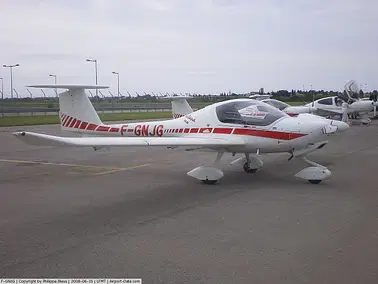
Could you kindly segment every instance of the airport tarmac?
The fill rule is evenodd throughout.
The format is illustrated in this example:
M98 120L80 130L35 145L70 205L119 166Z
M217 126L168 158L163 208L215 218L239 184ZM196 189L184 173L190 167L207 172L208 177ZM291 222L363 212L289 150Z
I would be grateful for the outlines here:
M378 188L376 179L378 154L378 120L367 126L354 126L347 132L332 138L327 146L310 156L313 160L328 167L332 172L332 177L318 185L312 185L293 176L307 164L299 160L287 161L288 155L281 154L264 156L264 167L255 174L246 174L242 168L228 165L234 159L229 155L223 159L224 178L217 185L203 185L185 174L195 166L213 162L216 154L188 152L158 148L119 148L95 152L91 149L26 146L8 133L20 129L56 134L61 132L58 125L6 128L0 130L0 277L53 277L66 278L89 277L93 278L126 277L142 278L145 283L378 283Z

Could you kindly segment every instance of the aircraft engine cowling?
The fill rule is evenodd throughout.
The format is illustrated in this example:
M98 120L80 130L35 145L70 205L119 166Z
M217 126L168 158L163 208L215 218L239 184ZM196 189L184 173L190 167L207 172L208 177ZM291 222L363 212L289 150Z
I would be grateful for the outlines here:
M353 111L359 112L366 111L373 111L375 103L372 101L360 100L362 101L357 101L350 104L349 103L349 108Z
M312 111L311 107L305 106L297 106L295 107L289 107L285 109L285 111L286 113L295 114L308 113L312 113Z

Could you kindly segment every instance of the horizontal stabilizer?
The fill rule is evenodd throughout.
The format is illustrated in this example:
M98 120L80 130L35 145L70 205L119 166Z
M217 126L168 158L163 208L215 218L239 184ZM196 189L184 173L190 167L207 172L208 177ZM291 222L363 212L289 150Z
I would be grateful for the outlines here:
M113 147L128 146L176 146L174 147L187 146L214 147L243 146L245 142L241 139L204 138L193 138L161 137L135 137L130 138L118 137L65 137L42 134L30 132L15 132L13 133L18 139L27 144L41 146L53 146L94 147L109 146Z
M194 97L188 96L172 96L168 97L162 97L158 99L164 100L168 100L172 101L177 100L182 100L191 99Z
M97 85L79 85L61 84L48 84L44 85L30 85L25 87L42 88L61 89L104 89L109 88L109 86Z

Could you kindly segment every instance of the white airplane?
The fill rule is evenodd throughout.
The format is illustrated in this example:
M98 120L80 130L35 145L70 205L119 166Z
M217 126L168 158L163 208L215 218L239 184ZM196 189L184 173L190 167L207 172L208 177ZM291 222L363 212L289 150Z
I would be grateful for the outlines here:
M331 172L325 167L307 159L308 154L325 146L328 142L328 135L348 130L349 125L341 121L330 120L309 114L301 114L296 117L291 117L285 113L263 102L250 99L236 99L215 103L177 119L109 125L102 123L88 97L85 93L85 89L97 89L108 88L105 86L55 85L35 85L29 87L69 89L59 95L61 129L84 135L90 135L95 137L65 137L22 131L12 133L16 137L27 144L43 146L82 147L93 147L95 150L102 147L128 147L132 146L145 147L161 146L171 148L183 147L188 150L207 151L217 152L217 156L213 164L197 167L186 174L201 181L206 184L213 184L223 177L223 173L219 166L219 162L224 153L243 153L242 157L235 159L232 164L241 164L245 172L254 173L264 165L260 154L267 153L287 153L291 155L289 160L295 157L302 159L312 166L299 171L295 176L316 184L331 176Z
M272 95L264 94L253 94L255 95L250 95L249 98L252 99L261 100L265 99L269 99L271 96Z
M340 116L346 111L348 115L352 118L357 118L359 115L368 113L374 110L375 103L369 100L358 100L349 104L345 103L343 100L336 96L328 97L316 100L303 106L291 106L288 104L278 100L272 99L267 99L261 100L281 110L291 116L296 116L302 113L309 113L314 114L319 116L328 117Z
M315 108L305 105L307 106L291 106L288 104L284 102L274 99L263 99L262 102L264 102L286 113L291 116L297 116L298 114L305 113L314 113L312 112L316 109Z
M345 112L347 113L350 118L357 119L360 115L364 115L375 110L376 103L373 101L359 98L358 95L359 90L356 82L352 80L345 85L345 94L338 96L332 96L316 100L303 106L291 106L281 101L273 99L264 99L262 101L271 105L283 111L291 116L296 116L301 113L310 113L329 118L337 116L342 117ZM360 120L365 124L371 121L369 118L365 117Z
M373 101L359 99L349 103L347 103L341 99L337 96L333 96L331 97L323 98L307 104L305 106L312 109L312 113L320 116L331 117L336 115L340 115L344 112L342 107L346 107L348 116L353 119L357 119L361 115L367 114L374 110L375 104ZM370 121L366 118L364 118L363 123L369 123Z

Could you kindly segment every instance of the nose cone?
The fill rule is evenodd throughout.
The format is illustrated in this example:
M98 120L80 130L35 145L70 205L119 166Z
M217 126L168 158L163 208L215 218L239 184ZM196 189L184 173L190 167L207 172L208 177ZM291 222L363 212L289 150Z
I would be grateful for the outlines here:
M349 129L349 124L342 121L332 120L332 125L337 126L337 128L336 132L339 133L339 132L343 132Z

